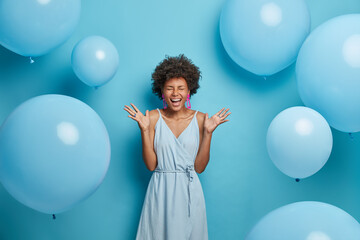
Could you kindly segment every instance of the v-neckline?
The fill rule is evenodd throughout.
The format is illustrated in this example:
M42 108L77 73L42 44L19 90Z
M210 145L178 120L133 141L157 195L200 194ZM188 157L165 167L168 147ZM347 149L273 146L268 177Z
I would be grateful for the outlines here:
M162 119L166 126L172 134L173 135L175 139L179 140L179 139L186 130L187 130L194 119L197 112L197 110L194 114L194 115L189 123L184 130L180 133L178 137L176 137L176 136L169 126L168 125L162 116L160 109L159 108L160 118Z

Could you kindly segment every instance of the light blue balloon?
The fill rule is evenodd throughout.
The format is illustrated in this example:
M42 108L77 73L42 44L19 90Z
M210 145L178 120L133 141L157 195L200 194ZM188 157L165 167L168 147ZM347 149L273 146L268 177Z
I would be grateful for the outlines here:
M1 0L0 5L0 44L6 48L20 55L33 57L43 55L47 53L67 40L73 32L78 23L80 16L81 4L81 0Z
M360 131L360 26L360 14L350 14L337 17L329 20L318 27L311 33L304 43L299 53L296 66L296 75L300 97L306 106L310 107L322 114L333 128L345 132L356 132Z
M350 215L341 209L332 205L326 203L310 201L306 202L298 202L286 205L275 210L269 213L260 220L252 229L245 238L245 240L346 240L360 240L360 224Z
M220 20L220 33L222 42L226 51L233 61L243 68L255 74L263 76L271 75L280 71L294 62L297 56L299 50L310 30L310 15L306 4L304 0L275 0L271 1L265 0L227 0L222 10Z
M71 60L73 69L78 78L86 84L93 87L98 87L103 85L112 79L117 71L119 62L119 56L116 48L110 41L103 37L99 36L91 36L83 39L76 44L73 50Z
M287 175L294 178L305 178L311 176L322 168L327 161L331 153L333 140L331 130L327 122L318 112L306 107L291 107L279 113L273 120L268 128L267 137L267 148L270 158L278 169Z
M86 104L74 98L61 95L43 95L28 100L15 109L4 122L0 129L0 180L4 187L17 200L27 206L44 213L54 214L68 210L76 204L90 196L98 187L106 175L110 160L110 143L108 134L103 122L96 112Z

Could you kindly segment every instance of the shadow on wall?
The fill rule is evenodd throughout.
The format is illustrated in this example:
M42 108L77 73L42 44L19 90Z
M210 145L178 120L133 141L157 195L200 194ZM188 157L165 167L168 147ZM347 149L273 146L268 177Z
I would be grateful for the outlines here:
M7 49L0 45L0 64L2 71L9 72L11 72L19 69L30 63L30 59L17 54ZM2 81L5 79L1 78L0 77L0 81Z
M73 97L78 99L86 103L89 102L89 101L95 90L95 89L88 86L79 80L73 71L71 67L68 67L60 71L60 75L57 76L58 80L59 81L55 81L58 83L53 90L54 93L61 94Z
M94 90L84 84L77 78L69 64L59 65L55 60L53 55L45 55L35 59L35 63L30 63L30 58L19 55L10 51L5 48L0 46L0 64L1 68L0 75L0 92L1 98L6 99L6 104L12 108L33 97L45 94L62 94L76 98L86 103Z

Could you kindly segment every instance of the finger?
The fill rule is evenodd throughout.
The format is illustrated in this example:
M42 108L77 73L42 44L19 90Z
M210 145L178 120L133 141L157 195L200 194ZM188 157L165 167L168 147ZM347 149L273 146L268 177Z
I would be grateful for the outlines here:
M219 123L219 125L223 123L230 121L227 119L228 120L224 120Z
M129 109L134 110L129 106L127 105L123 106Z
M227 109L220 114L220 117L224 117L225 115L229 110L229 108Z
M133 111L133 109L126 105L123 107L129 110Z
M131 106L135 109L136 112L140 112L138 108L133 104L131 102Z
M223 119L225 119L232 113L231 112L227 113L224 117L223 115Z
M130 107L126 105L125 104L125 108L129 110L134 112L134 110Z
M149 116L149 110L146 110L145 113L145 117Z
M138 120L134 117L132 115L128 115L128 117L138 122Z
M205 115L206 119L209 119L209 116L207 112Z
M222 108L221 110L216 113L216 115L220 115L220 113L226 108Z
M128 112L130 114L132 114L132 111L126 108L123 109Z
M134 116L135 114L135 112L131 109L124 108L124 110L128 112L130 114Z

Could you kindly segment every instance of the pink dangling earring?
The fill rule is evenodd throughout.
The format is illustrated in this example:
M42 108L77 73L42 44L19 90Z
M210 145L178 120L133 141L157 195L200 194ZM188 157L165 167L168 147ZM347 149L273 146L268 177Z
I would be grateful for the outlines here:
M189 109L191 109L190 97L190 93L189 95L188 93L186 103L186 107Z
M167 107L167 106L166 102L164 98L164 94L162 94L163 104L163 108L166 109Z

